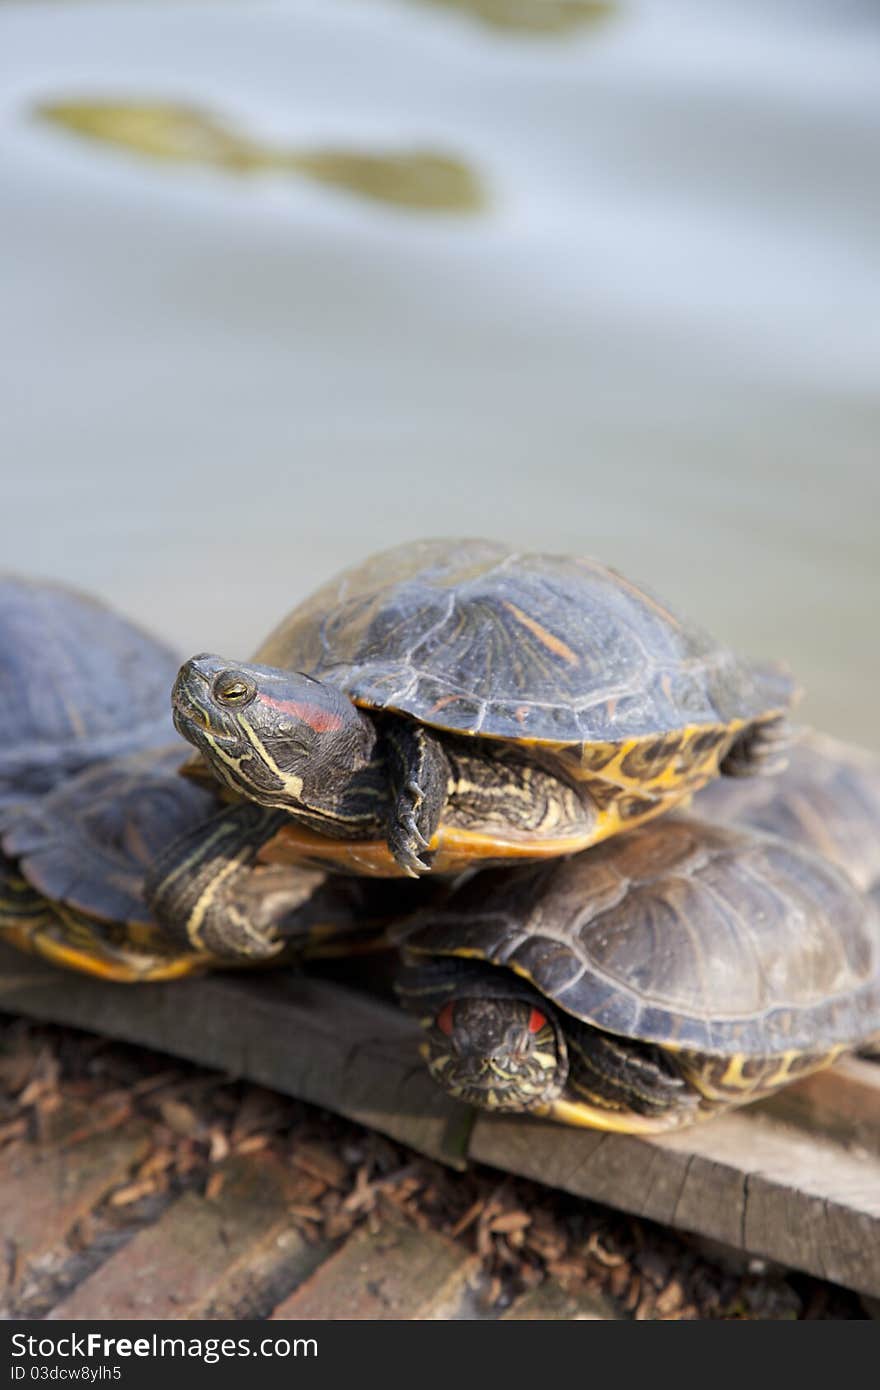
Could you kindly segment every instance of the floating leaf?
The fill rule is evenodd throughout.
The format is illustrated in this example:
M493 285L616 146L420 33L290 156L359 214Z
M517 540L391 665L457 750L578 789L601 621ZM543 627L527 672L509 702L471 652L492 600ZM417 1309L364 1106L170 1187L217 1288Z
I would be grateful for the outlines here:
M432 3L470 13L494 28L527 33L565 33L608 18L617 8L612 0L431 0Z
M291 157L290 166L318 181L344 188L367 197L414 208L463 211L477 210L484 200L480 184L475 175L458 160L424 151L382 156L351 152L328 150Z
M441 211L468 212L478 210L486 200L479 177L462 161L433 151L415 150L381 154L335 148L298 150L270 146L239 135L209 113L186 104L70 101L43 103L36 109L39 116L80 136L117 147L150 159L207 167L234 174L291 173L371 199L404 207Z
M248 172L274 167L274 153L239 138L209 115L187 105L103 102L62 102L41 104L37 109L41 117L87 138L114 145L151 158L176 162L204 164L240 172Z

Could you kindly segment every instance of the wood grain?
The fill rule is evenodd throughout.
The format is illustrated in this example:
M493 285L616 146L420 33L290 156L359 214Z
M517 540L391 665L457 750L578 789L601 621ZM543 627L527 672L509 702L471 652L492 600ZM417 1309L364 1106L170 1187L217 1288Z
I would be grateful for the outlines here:
M476 1116L437 1090L420 1064L417 1027L392 1004L354 988L292 972L207 977L160 985L118 986L62 972L5 948L0 949L0 1008L134 1042L240 1076L338 1112L458 1168L473 1160L690 1232L873 1295L880 1295L880 1066L854 1057L800 1082L772 1099L674 1134L647 1139L571 1129L518 1117Z
M471 1110L448 1097L431 1082L418 1054L419 1026L395 1007L366 994L296 972L279 970L257 975L219 974L165 984L117 985L64 971L4 947L0 949L0 1009L77 1027L141 1045L241 1077L332 1110L455 1167L464 1167Z

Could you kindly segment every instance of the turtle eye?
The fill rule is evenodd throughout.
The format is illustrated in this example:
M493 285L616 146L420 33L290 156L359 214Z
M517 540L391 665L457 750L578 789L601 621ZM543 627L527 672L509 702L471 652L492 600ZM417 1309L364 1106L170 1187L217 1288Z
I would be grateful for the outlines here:
M215 682L214 689L215 698L223 704L239 706L248 702L253 696L255 692L252 686L238 676L226 673L218 677Z
M547 1025L547 1018L538 1008L531 1007L528 1018L525 1022L525 1031L523 1031L523 1020L517 1020L516 1025L511 1027L508 1033L508 1038L512 1051L519 1057L525 1056L530 1050L534 1037Z

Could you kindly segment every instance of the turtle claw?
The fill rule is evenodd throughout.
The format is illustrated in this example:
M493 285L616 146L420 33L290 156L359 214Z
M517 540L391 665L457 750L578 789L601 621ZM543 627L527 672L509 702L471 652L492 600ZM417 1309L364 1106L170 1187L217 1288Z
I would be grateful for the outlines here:
M426 849L430 840L424 836L416 820L418 814L424 802L424 794L418 783L411 779L405 784L404 795L412 798L412 807L399 812L399 822L409 838L413 840L419 849ZM401 801L405 800L402 795Z
M430 866L417 856L411 855L404 857L402 853L395 856L397 864L406 871L407 876L414 878L419 878L430 871Z
M389 812L386 832L388 847L399 866L409 875L417 877L431 871L433 857L428 850L445 803L449 778L449 766L443 750L427 730L401 722L398 726L392 721L386 731L390 778Z
M408 876L417 878L431 871L431 864L422 857L412 845L400 840L396 842L389 837L389 847L396 862L405 872Z
M389 847L397 863L412 877L418 877L431 870L431 864L423 856L423 851L427 849L429 842L417 826L414 810L410 809L400 815L395 825L389 830L388 839Z

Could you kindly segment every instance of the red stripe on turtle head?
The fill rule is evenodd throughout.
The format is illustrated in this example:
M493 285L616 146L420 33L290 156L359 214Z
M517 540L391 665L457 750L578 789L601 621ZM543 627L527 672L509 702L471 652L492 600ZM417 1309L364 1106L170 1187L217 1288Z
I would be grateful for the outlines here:
M528 1022L528 1032L531 1034L537 1034L546 1024L546 1017L537 1008L532 1008Z
M319 733L342 730L345 722L342 716L319 706L299 701L277 700L265 695L257 695L258 702L270 708L290 715L308 725L314 731Z
M446 1036L451 1036L453 1029L453 1002L449 1001L440 1011L436 1018L436 1025Z

